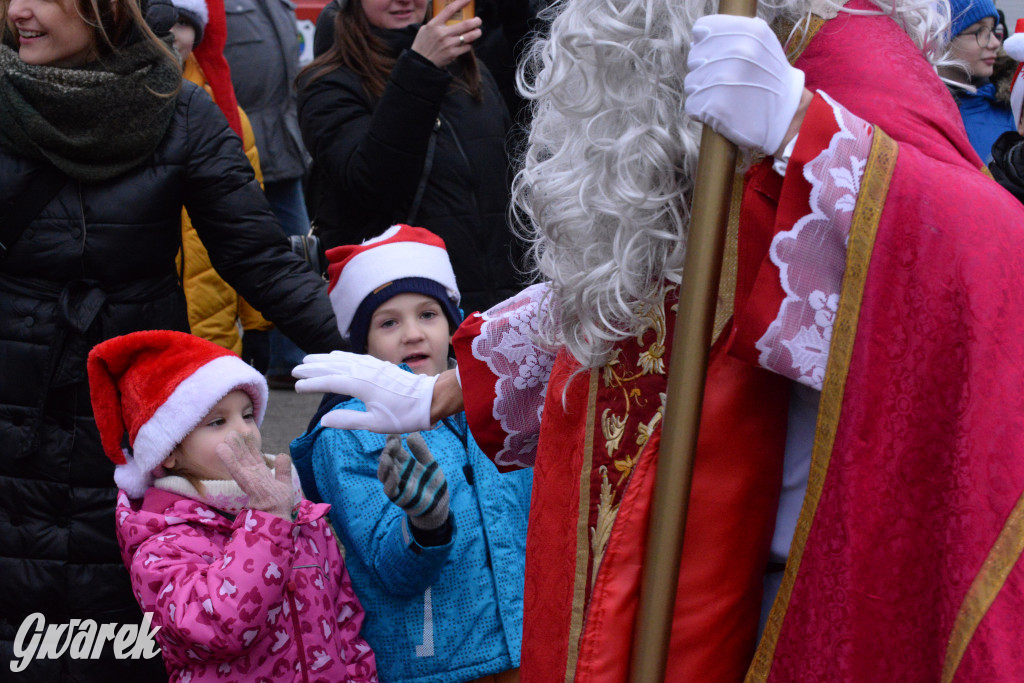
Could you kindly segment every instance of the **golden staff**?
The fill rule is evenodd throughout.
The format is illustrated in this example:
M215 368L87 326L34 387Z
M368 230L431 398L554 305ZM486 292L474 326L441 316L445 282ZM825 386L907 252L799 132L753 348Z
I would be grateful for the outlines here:
M639 683L656 683L664 680L686 520L715 309L736 159L736 146L704 125L695 180L690 228L672 347L661 443L653 498L632 661L632 681ZM756 12L756 0L721 0L718 13L753 17Z

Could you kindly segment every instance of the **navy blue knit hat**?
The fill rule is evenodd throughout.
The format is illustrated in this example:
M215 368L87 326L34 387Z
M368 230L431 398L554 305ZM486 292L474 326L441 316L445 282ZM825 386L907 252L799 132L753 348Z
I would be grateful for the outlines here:
M353 353L366 353L369 324L375 310L386 301L402 293L413 293L425 295L437 299L453 332L463 320L462 312L447 294L445 288L435 281L418 277L399 279L385 285L364 298L354 313L349 332L349 339Z
M202 41L206 27L209 21L209 11L205 0L171 0L172 5L178 10L178 19L186 22L192 26L195 31L194 43L193 47L198 46Z
M459 309L460 296L444 241L426 229L396 224L382 234L357 245L343 245L327 251L329 286L328 290L340 332L355 352L365 352L369 321L377 307L394 296L404 293L417 293L430 296L439 302L453 330L461 321L462 315Z
M997 23L1000 17L992 0L950 0L951 16L950 38L954 38L975 23L987 17L993 17Z

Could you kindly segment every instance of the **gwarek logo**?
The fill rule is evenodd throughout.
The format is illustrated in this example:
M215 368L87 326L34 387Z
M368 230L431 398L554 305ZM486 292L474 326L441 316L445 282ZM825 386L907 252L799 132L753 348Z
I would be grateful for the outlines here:
M93 620L72 619L69 624L46 624L42 613L30 614L22 623L16 635L13 648L16 659L10 662L10 671L17 673L24 671L33 659L58 659L66 654L73 659L98 659L107 643L112 643L115 659L151 659L161 651L152 638L161 627L151 630L152 612L146 612L140 625L108 623L98 624Z

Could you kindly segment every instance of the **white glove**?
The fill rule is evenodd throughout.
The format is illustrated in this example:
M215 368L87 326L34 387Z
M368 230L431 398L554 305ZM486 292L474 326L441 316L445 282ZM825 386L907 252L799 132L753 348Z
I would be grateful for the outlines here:
M405 433L424 430L431 428L430 413L433 391L437 376L418 375L405 371L395 365L367 355L335 351L329 354L316 354L305 356L302 364L294 368L292 373L298 380L295 385L295 391L302 393L330 392L353 396L362 400L366 407L366 412L350 410L332 410L322 418L321 423L326 427L342 429L361 429L381 433Z
M737 145L772 155L778 150L799 106L804 87L804 73L790 65L776 36L762 19L724 15L712 15L698 19L693 26L693 42L687 61L688 73L684 81L686 114L704 123Z

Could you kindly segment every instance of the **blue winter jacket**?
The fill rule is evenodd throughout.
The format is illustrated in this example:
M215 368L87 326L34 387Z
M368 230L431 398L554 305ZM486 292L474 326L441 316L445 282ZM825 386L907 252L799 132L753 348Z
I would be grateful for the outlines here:
M992 160L992 147L995 141L1002 133L1017 129L1010 107L996 100L996 86L989 81L978 87L976 94L956 90L956 95L960 112L971 144L985 164Z
M381 681L400 683L440 683L462 681L518 667L522 632L524 557L532 470L500 474L469 435L464 413L447 419L422 435L447 478L455 530L446 546L423 547L412 538L405 513L387 498L375 473L386 436L359 430L347 431L314 426L290 445L305 490L331 504L331 518L345 549L345 558L352 582L366 613L362 634L375 651ZM349 399L332 408L364 410L361 400Z

